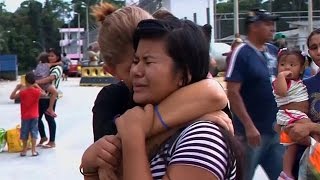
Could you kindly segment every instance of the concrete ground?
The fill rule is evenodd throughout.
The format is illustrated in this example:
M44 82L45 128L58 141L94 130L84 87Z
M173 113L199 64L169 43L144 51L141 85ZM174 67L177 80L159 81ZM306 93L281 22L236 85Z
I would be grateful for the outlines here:
M22 180L26 179L39 180L58 180L67 179L72 180L83 179L78 169L82 154L93 140L92 129L92 115L91 110L95 98L101 87L79 87L80 78L69 78L68 81L61 81L60 89L63 93L63 97L58 102L56 112L58 116L56 119L57 126L56 139L56 148L52 149L46 149L38 148L40 155L32 158L30 150L26 157L20 157L18 153L8 153L6 150L0 153L0 180ZM19 81L0 81L0 128L4 128L7 130L13 128L20 123L20 108L19 104L15 104L9 97L11 92ZM268 179L261 168L258 167L254 179L257 180L266 180ZM48 135L47 127L46 131Z

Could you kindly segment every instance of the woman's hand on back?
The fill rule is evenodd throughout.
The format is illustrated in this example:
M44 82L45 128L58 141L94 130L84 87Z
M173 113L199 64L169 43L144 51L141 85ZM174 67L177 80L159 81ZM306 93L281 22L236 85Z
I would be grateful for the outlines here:
M220 110L221 111L215 111L211 113L206 114L199 118L199 119L204 120L208 120L216 124L221 126L223 128L228 131L232 134L234 134L234 130L233 126L232 121L226 113Z
M116 119L115 123L117 127L118 133L122 139L126 138L130 138L135 139L133 138L137 136L141 136L145 139L150 132L150 131L153 125L154 109L152 105L148 104L143 108L138 106L128 110L122 115Z

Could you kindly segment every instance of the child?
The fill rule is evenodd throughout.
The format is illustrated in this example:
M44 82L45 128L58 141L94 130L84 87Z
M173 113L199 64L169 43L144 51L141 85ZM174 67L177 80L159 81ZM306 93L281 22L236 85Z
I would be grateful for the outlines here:
M279 108L277 115L277 124L276 129L280 129L280 143L287 146L285 152L283 159L283 170L280 175L278 179L284 179L288 180L293 179L292 169L294 164L297 148L297 146L283 130L279 128L295 122L301 123L310 122L311 121L306 114L309 108L308 95L306 87L302 82L301 78L304 71L305 57L301 53L301 51L284 48L279 52L278 57L278 75L273 84L275 99Z
M30 132L32 140L31 142L32 144L32 156L38 156L39 154L36 150L36 143L38 132L38 119L39 115L38 111L39 101L40 96L45 94L38 85L35 84L35 76L33 72L28 72L25 77L26 85L24 88L21 84L18 84L11 94L9 99L15 99L20 98L21 118L21 130L20 139L22 140L23 144L23 149L21 153L20 152L20 156L26 156L27 150L27 142L29 134Z
M62 64L63 62L63 74L62 78L63 76L62 80L65 81L63 80L67 81L69 70L69 65L71 65L71 60L67 57L66 53L63 53Z
M53 63L49 63L48 60L48 54L45 52L42 53L41 52L37 59L38 60L38 64L34 72L36 80L38 80L46 77L49 76L51 67L57 65L61 65L61 62ZM50 84L52 83L47 83L45 84L41 84L40 87L47 92L48 92L51 94L50 99L49 106L45 113L50 116L55 117L53 118L57 117L56 113L55 113L53 108L54 104L55 101L58 96L58 92L54 85Z

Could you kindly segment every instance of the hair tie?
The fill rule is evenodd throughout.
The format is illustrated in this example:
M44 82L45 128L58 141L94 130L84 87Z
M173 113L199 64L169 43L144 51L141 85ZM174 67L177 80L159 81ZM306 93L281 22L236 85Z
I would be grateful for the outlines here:
M169 129L171 129L169 127L164 121L158 109L158 105L157 104L154 108L155 112L163 127L168 130Z

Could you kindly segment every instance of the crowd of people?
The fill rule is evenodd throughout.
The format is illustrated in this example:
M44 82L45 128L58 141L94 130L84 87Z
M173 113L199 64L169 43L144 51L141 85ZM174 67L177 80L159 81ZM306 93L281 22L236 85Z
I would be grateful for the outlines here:
M86 149L81 159L80 171L86 180L101 179L220 179L252 179L258 164L263 168L269 179L289 180L298 178L302 173L299 161L304 151L310 144L310 136L319 141L320 129L320 119L317 95L319 91L319 73L315 72L308 78L303 78L307 62L320 66L320 28L311 32L307 40L308 53L303 53L299 50L287 47L283 34L276 34L277 43L270 43L274 38L274 23L279 17L261 9L249 10L245 20L245 26L247 37L245 41L238 36L233 41L230 52L227 53L226 92L218 82L209 75L211 27L198 25L191 21L179 19L166 10L161 9L151 14L136 6L128 6L118 9L108 3L101 3L93 8L93 14L100 23L98 42L104 70L120 80L118 83L103 87L95 99L93 109L93 143ZM38 145L47 148L55 147L56 116L55 109L57 98L57 92L63 72L60 52L51 49L39 56L39 63L35 71L26 74L26 86L17 85L9 98L21 98L21 137L24 149L19 155L26 156L28 133L32 138L32 156L37 156L36 146L38 131L41 137ZM50 136L47 138L42 120L43 114L48 123Z

